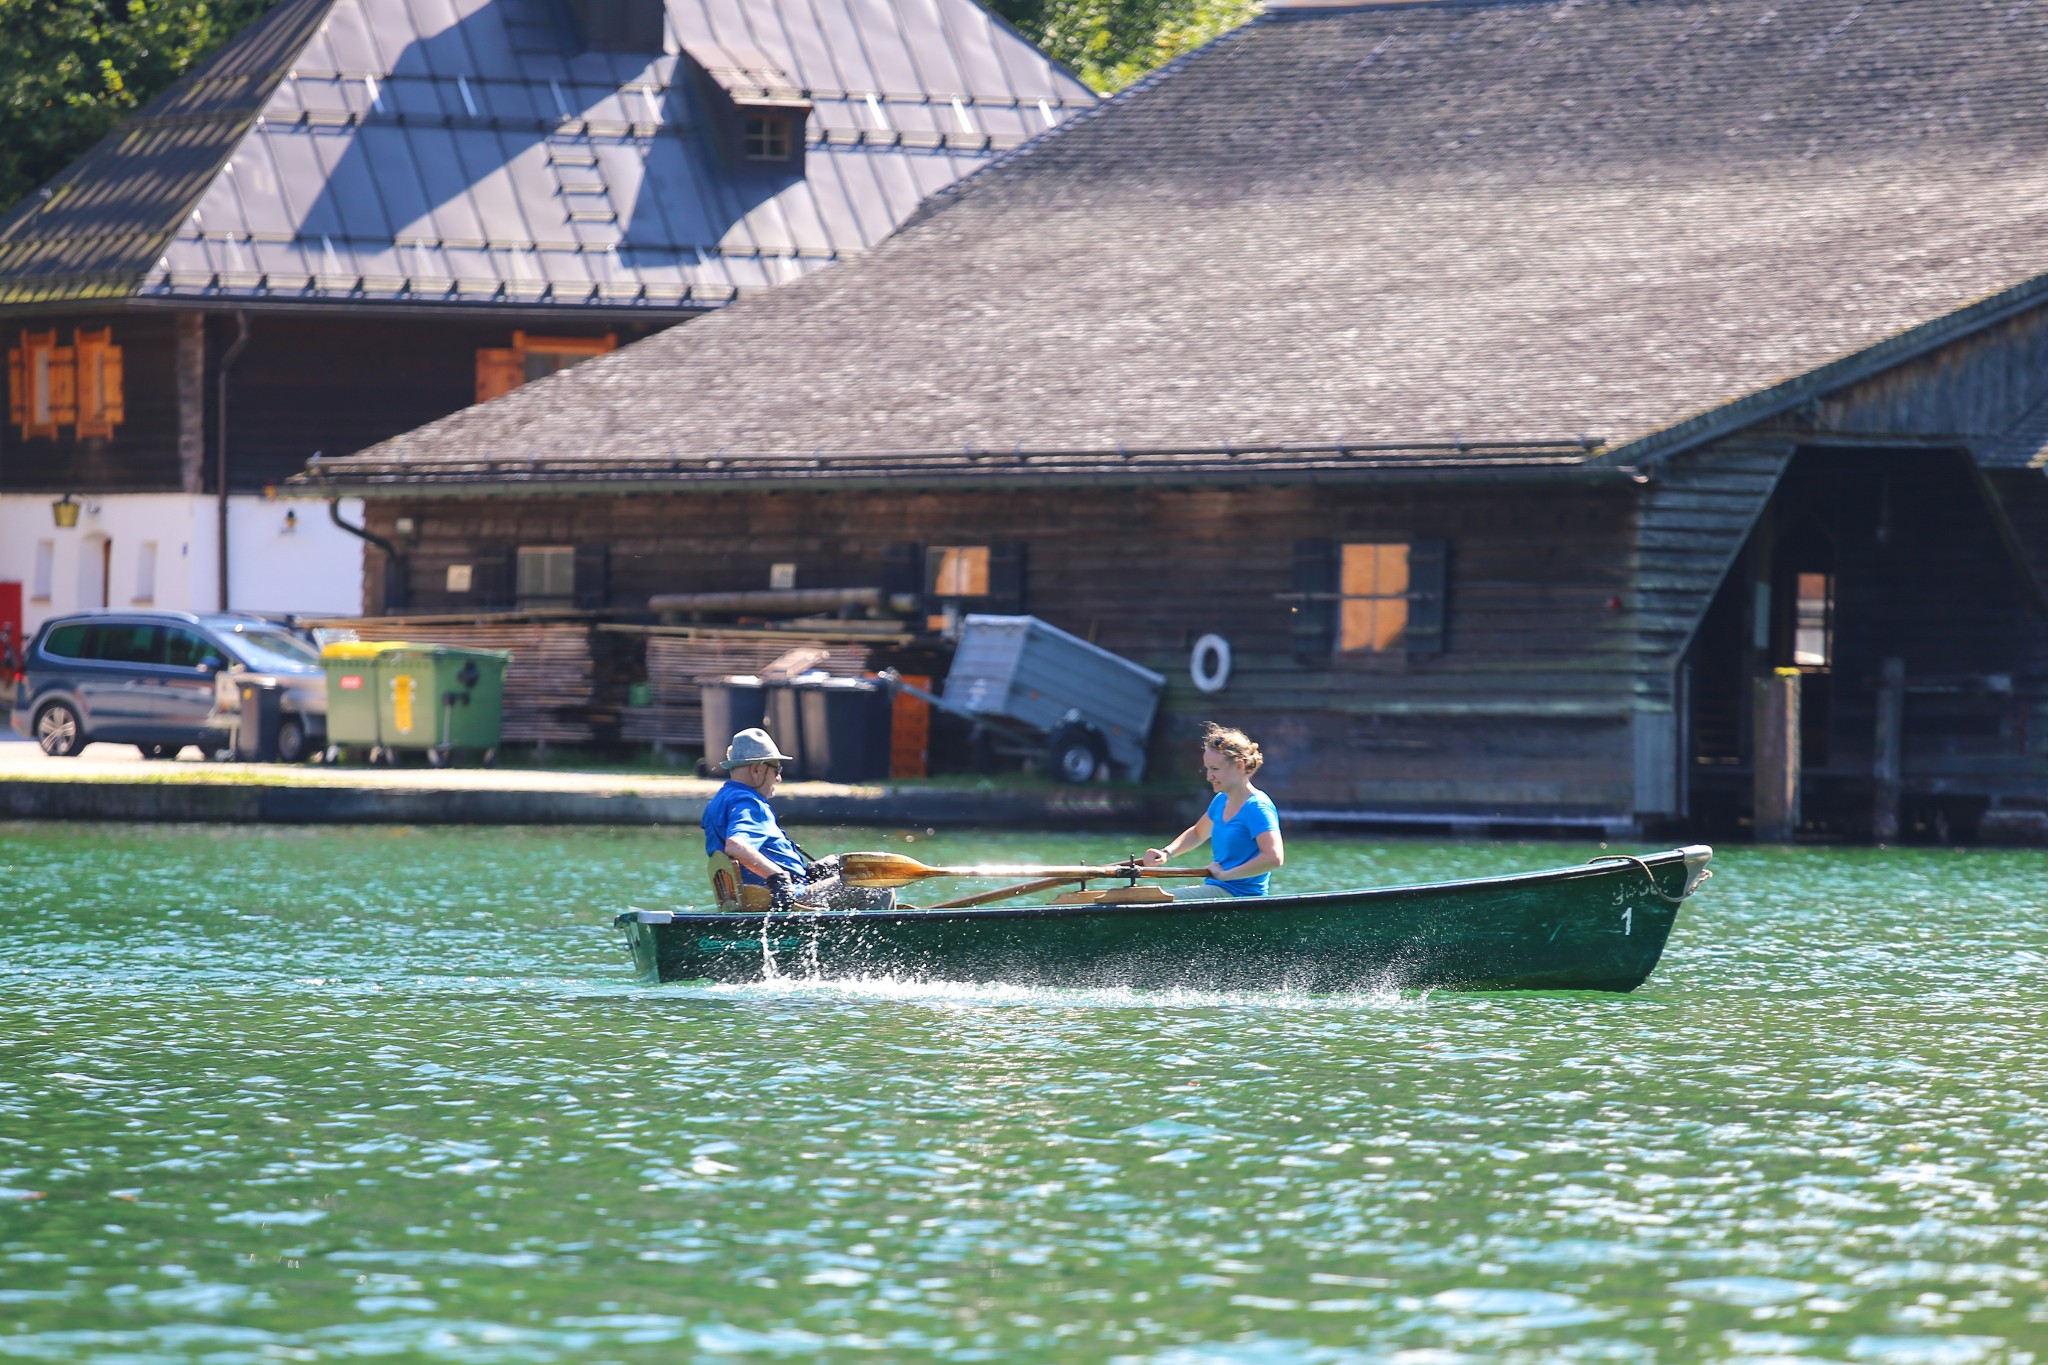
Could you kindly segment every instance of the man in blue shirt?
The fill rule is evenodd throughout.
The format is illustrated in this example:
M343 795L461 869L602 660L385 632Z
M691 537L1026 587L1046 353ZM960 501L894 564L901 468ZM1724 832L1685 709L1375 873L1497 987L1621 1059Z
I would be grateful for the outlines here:
M785 912L795 908L798 888L837 875L835 860L811 862L781 828L769 804L780 779L782 764L793 759L781 753L765 729L751 728L735 733L723 765L729 777L708 805L702 817L707 855L723 852L739 867L743 885L764 885L769 890L772 910Z

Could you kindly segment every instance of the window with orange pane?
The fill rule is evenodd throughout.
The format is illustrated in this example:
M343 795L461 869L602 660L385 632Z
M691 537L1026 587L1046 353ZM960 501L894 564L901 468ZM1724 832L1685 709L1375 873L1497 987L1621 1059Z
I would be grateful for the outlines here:
M1408 621L1410 580L1409 547L1406 543L1343 543L1339 569L1338 651L1344 653L1378 653L1401 649Z

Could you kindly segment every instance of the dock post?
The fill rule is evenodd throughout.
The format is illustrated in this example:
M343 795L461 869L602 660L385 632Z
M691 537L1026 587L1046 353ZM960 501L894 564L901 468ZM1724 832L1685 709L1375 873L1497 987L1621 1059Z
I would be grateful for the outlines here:
M1899 657L1886 657L1881 663L1878 683L1873 773L1874 780L1873 835L1875 843L1884 844L1895 842L1899 834L1902 766L1904 683L1904 663Z
M1755 709L1753 833L1759 843L1791 842L1799 824L1800 790L1800 671L1792 668L1780 668L1755 680Z

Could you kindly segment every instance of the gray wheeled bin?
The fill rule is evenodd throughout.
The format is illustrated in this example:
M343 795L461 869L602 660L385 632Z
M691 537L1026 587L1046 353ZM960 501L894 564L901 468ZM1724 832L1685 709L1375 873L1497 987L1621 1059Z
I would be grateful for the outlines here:
M760 679L752 676L729 676L700 684L705 752L704 771L708 774L719 772L733 735L744 729L762 726L765 718L766 691Z
M801 714L801 732L804 766L810 780L847 784L885 779L890 771L893 698L872 680L846 678L807 679L796 688Z

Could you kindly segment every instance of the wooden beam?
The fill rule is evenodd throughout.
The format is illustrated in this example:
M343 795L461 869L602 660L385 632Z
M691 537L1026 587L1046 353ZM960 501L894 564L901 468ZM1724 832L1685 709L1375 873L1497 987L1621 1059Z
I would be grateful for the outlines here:
M1873 839L1880 844L1896 842L1899 832L1900 817L1905 679L1903 660L1897 657L1887 657L1881 662L1878 687L1873 773L1875 781L1873 820Z
M1800 687L1802 676L1798 669L1781 668L1755 678L1754 698L1755 730L1753 829L1756 842L1785 843L1792 841L1800 821Z

